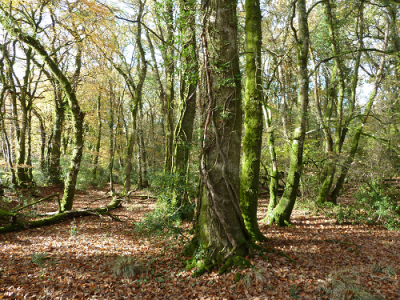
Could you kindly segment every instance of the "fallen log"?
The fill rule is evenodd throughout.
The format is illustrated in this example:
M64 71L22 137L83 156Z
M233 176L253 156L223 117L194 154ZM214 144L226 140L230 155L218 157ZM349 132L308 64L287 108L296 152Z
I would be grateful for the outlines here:
M58 223L62 220L94 215L108 215L115 220L121 221L121 220L111 215L110 211L120 206L121 199L114 198L107 206L101 208L93 209L72 210L68 211L60 212L56 212L52 215L48 217L37 220L22 222L24 221L18 221L3 227L0 227L0 233L5 233L9 232L22 230L30 228L34 228L51 225Z

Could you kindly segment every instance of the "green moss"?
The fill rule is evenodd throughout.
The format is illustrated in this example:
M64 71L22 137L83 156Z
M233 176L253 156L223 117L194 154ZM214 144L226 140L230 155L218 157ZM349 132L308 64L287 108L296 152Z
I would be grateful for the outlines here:
M226 272L234 266L235 266L241 269L248 268L252 267L251 262L246 259L240 256L235 256L227 259L225 263L218 271L219 274L222 274Z
M235 278L234 282L237 283L239 282L241 277L241 274L242 273L238 272L235 274Z
M199 245L198 239L195 236L189 243L184 246L183 255L187 257L195 256L194 255Z

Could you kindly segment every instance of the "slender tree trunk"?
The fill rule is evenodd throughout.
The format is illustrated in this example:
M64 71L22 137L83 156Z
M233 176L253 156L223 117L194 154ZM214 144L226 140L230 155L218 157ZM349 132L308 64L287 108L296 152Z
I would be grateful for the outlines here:
M290 217L296 200L302 168L303 152L305 137L306 120L308 105L308 74L307 67L308 59L309 37L306 3L306 0L298 0L297 3L298 28L297 47L297 70L298 92L298 101L300 105L298 109L294 133L293 134L293 141L291 146L289 171L284 192L279 203L273 213L273 220L280 226L284 226L290 223Z
M148 186L147 171L147 158L145 146L144 141L144 135L143 124L142 124L144 120L143 115L143 108L142 99L139 100L141 100L139 106L139 113L140 119L141 121L139 125L138 136L138 142L139 146L138 149L140 157L141 167L140 165L141 173L141 181L139 186L143 188Z
M38 113L36 109L33 109L32 111L34 115L35 115L39 122L39 126L41 139L40 158L40 168L42 172L45 172L45 157L46 137L46 133L44 123L42 116Z
M245 112L244 125L245 132L243 142L242 170L241 175L240 203L243 217L246 227L249 232L255 240L264 240L266 239L259 229L257 217L260 165L260 163L263 125L262 114L262 91L261 68L261 41L262 37L261 28L261 12L259 0L246 0L245 4L246 18L246 78L245 101L244 112Z
M4 60L7 56L6 51L8 50L1 44L1 49L3 53L3 58L0 59L0 79L2 84L2 88L0 94L0 130L2 138L3 144L3 149L4 157L8 165L11 175L12 182L14 185L17 184L17 181L14 170L11 155L11 146L8 138L4 120L5 110L5 95L8 90L7 85L8 87L8 78L6 73L4 64Z
M151 39L148 32L146 32L146 35L148 42L153 63L153 68L156 81L159 87L159 96L161 108L161 122L162 134L164 138L165 136L165 90L161 80L160 74L158 68L154 47ZM164 139L164 143L166 143L165 141ZM164 160L165 162L165 158L164 156Z
M360 137L362 133L362 129L367 121L372 108L373 104L378 92L379 86L383 78L384 74L383 74L385 62L385 54L382 54L382 56L379 68L375 77L375 79L372 92L371 93L366 107L363 113L361 122L356 129L355 133L352 140L350 152L341 170L339 177L333 190L331 196L333 203L337 203L336 202L344 183L345 179L356 154ZM386 51L388 44L388 40L390 24L388 19L387 21L387 26L385 34L384 49Z
M109 157L108 170L109 174L110 192L111 195L114 195L113 175L114 159L114 129L113 131L114 125L114 108L115 98L112 84L110 79L109 90L109 116L108 120L109 130Z
M53 86L54 96L54 103L55 109L53 114L54 118L52 133L49 150L48 157L49 155L48 172L51 184L58 184L62 182L61 175L61 167L60 163L61 159L62 137L65 115L65 110L63 101L62 96L62 92L59 83L54 82Z
M187 181L190 151L192 146L192 141L194 122L196 114L196 93L198 78L198 64L195 29L195 13L196 1L190 0L180 1L182 17L179 21L182 40L182 49L181 62L183 70L181 78L180 97L179 118L175 129L174 158L171 172L179 176L180 185L185 187L182 192L176 191L176 205L181 206L184 202L188 200L186 187Z
M204 62L206 81L207 106L203 120L203 130L201 162L201 178L199 196L197 201L195 226L197 238L203 247L209 249L212 257L227 257L231 255L247 255L249 250L248 243L252 236L247 232L241 212L239 200L240 190L240 172L239 168L240 160L242 120L240 71L238 58L236 2L231 0L214 0L203 3L203 31L202 35Z
M28 118L27 138L27 152L26 161L25 163L28 169L26 171L28 175L28 179L31 183L33 180L32 160L31 158L32 156L31 150L32 151L32 142L31 138L32 124L32 110L31 108L29 109Z
M167 0L165 3L165 9L164 13L167 31L167 44L165 45L165 49L162 54L163 56L165 68L165 141L165 153L164 172L170 172L173 165L174 130L174 81L175 64L174 51L174 30L173 7L173 1Z
M270 191L270 199L268 207L268 211L265 220L269 222L273 221L273 211L277 205L279 201L278 196L278 190L279 176L277 164L277 160L275 148L275 142L274 133L273 129L271 125L272 121L271 111L263 105L262 107L264 115L265 123L266 127L268 130L268 140L267 142L270 154L271 164L271 171L269 191Z
M142 46L141 39L141 20L143 13L144 2L139 1L139 9L137 27L136 42L138 46L140 54L141 65L138 64L138 68L139 80L136 87L130 75L117 68L118 72L123 76L129 87L132 98L131 108L132 124L132 128L131 135L129 139L127 151L127 159L125 171L125 178L123 194L129 193L130 187L130 176L132 167L132 163L133 149L135 142L135 138L137 135L137 124L138 104L142 102L142 97L143 85L146 77L147 71L147 64L145 58L145 54Z
M98 123L97 140L95 150L94 163L93 161L94 166L92 174L93 174L93 180L96 180L98 164L99 160L99 155L101 143L102 126L101 113L101 94L99 94L97 98L97 111Z

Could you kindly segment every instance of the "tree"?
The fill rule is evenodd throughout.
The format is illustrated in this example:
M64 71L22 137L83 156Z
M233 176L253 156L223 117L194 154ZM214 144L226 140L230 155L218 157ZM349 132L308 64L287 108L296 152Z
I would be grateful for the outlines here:
M277 207L274 209L271 221L275 221L280 227L289 224L292 211L296 200L302 169L303 153L307 115L308 103L309 100L308 95L308 69L309 35L306 5L306 0L299 0L293 4L297 6L298 29L295 33L297 45L297 72L298 94L297 96L299 104L294 131L292 138L292 142L290 150L290 164L289 171L284 192Z
M75 90L71 82L57 64L40 41L34 36L32 36L22 30L14 17L9 13L7 8L2 5L1 8L0 22L4 28L9 34L30 47L39 55L60 84L68 100L68 105L71 110L74 129L74 150L72 159L68 174L65 183L64 193L62 201L62 210L71 210L72 208L76 182L82 157L83 149L83 124L84 114L81 110L77 99ZM81 57L82 53L80 44L77 41L77 53L75 59L76 68L74 74L75 77L79 76L81 65Z
M265 239L258 226L257 213L259 180L263 124L262 115L262 101L261 58L261 12L259 0L247 0L245 4L246 16L246 68L245 111L244 125L245 131L243 142L243 151L241 181L240 198L241 209L245 224L247 229L255 240L261 240Z
M190 151L192 147L192 143L194 123L196 115L196 94L199 77L198 70L198 62L196 42L196 30L195 25L196 1L188 0L180 1L180 17L178 20L180 29L181 51L181 69L180 100L178 114L178 121L175 127L174 140L174 149L172 167L171 172L179 177L179 185L185 187L175 191L177 200L175 204L178 208L187 201L187 192L186 188L188 172Z
M203 4L202 11L203 15L202 42L204 61L206 97L206 109L203 116L202 135L201 174L199 196L197 200L195 227L197 238L203 248L208 249L211 257L216 258L226 258L232 255L238 255L243 256L248 254L251 237L246 228L241 213L239 201L240 189L240 179L239 172L241 141L242 118L241 97L241 76L239 68L237 34L236 2L231 0L213 0Z

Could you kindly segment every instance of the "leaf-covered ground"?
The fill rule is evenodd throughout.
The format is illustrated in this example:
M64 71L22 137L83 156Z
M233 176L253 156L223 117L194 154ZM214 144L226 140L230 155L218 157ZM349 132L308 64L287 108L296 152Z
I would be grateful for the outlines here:
M333 221L321 216L315 216L305 211L295 210L292 218L293 226L288 228L261 226L262 231L270 240L265 244L285 253L296 261L297 265L290 263L288 259L273 253L267 254L268 262L260 257L250 258L253 269L235 270L230 273L219 276L216 271L197 278L191 277L192 271L185 271L180 254L183 247L171 237L145 237L134 232L135 223L154 207L156 199L132 196L129 201L123 203L123 207L112 212L125 222L120 223L107 216L102 217L94 216L65 221L56 225L0 235L0 299L400 299L400 232L387 231L379 227L360 225L335 225ZM129 278L113 275L112 268L117 256L131 257L141 268L141 273ZM102 199L89 204L93 200L106 197L105 190L91 190L77 193L74 208L104 206L110 199ZM55 211L57 205L50 200L36 207L41 212ZM267 203L266 199L261 199L259 217L264 217ZM42 198L53 193L55 189L47 188L40 191ZM241 280L235 284L236 272L241 272ZM190 224L184 224L186 229L190 229Z

